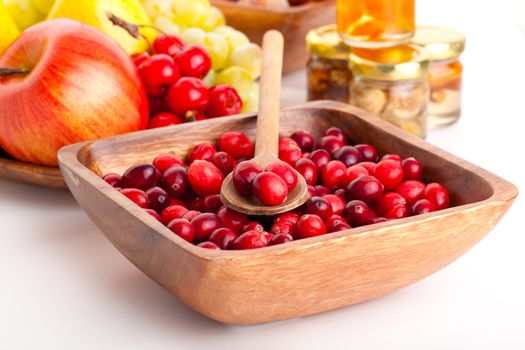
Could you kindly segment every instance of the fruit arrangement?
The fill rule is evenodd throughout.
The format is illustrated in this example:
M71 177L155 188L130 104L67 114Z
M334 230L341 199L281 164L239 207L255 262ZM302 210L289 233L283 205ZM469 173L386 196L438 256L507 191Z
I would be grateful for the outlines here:
M228 249L237 250L258 248L349 229L355 227L427 213L447 208L450 204L449 193L440 183L422 183L423 166L413 157L403 158L396 154L387 154L379 158L377 150L371 145L363 144L351 145L342 130L332 127L316 140L309 132L298 130L288 137L281 137L279 144L279 162L270 165L263 171L250 161L254 152L254 144L245 134L238 132L228 132L220 136L216 144L202 143L194 147L186 161L177 155L169 153L160 154L149 164L139 164L131 167L123 174L110 173L103 176L104 180L169 228L173 232L189 242L208 249ZM274 216L253 217L231 210L221 203L219 194L224 177L233 171L236 190L245 195L252 193L263 202L267 200L271 206L276 197L280 200L283 190L292 186L296 180L289 174L292 167L307 181L310 197L307 202L295 210ZM263 186L266 193L260 193Z

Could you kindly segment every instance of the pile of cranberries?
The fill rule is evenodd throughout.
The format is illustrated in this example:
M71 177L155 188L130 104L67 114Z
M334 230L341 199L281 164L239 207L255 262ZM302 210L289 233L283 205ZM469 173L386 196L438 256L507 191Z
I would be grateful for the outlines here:
M219 137L216 144L202 143L196 146L187 157L187 161L171 153L160 154L149 164L134 165L122 175L111 173L103 176L107 182L182 238L203 248L216 249L253 249L349 229L355 227L427 213L446 208L450 205L449 192L439 183L422 183L423 167L417 160L411 157L402 159L398 154L387 154L379 159L377 149L367 144L350 145L345 134L338 128L333 127L327 130L317 141L307 131L296 131L289 137L281 138L279 144L279 161L262 170L249 160L253 157L254 143L242 132L228 132ZM310 197L306 203L295 210L271 217L251 217L228 208L221 203L219 193L224 177L232 171L236 190L246 196L253 194L264 204L273 205L286 197L286 193L297 184L297 177L292 167L303 176L308 185Z
M203 80L202 80L211 69L212 63L210 56L204 47L197 45L185 46L182 40L174 35L160 35L155 40L152 46L151 53L145 52L131 57L137 67L148 95L151 115L148 128L154 128L178 124L188 121L193 121L237 114L241 112L243 104L237 92L232 86L224 84L216 85L208 88Z

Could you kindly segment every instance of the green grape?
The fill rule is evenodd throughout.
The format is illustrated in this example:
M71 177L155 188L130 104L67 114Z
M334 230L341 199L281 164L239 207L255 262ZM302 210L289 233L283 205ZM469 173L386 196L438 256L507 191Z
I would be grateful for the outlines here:
M181 33L181 37L186 44L193 45L203 45L204 39L206 35L206 32L199 28L188 28Z
M213 31L220 35L224 37L228 43L231 52L241 45L247 44L250 42L248 37L243 33L231 27L223 25L214 29Z
M203 22L205 21L207 16L209 15L211 6L208 0L172 0L172 8L175 14L175 18L188 27L200 27Z
M199 26L206 31L211 31L215 28L224 25L226 21L224 16L223 14L219 9L215 7L211 7L208 14L205 18L204 20Z
M252 79L256 79L260 76L261 66L261 59L262 53L261 48L257 45L253 43L248 43L238 47L231 53L228 64L230 66L238 66L243 68L251 74Z
M157 28L163 32L167 34L178 35L182 32L183 28L179 25L173 22L174 21L169 18L164 16L157 16L154 20L153 25Z
M206 48L211 58L212 62L212 67L215 71L225 67L228 60L229 54L229 48L228 44L224 38L218 34L213 32L210 32L205 34L203 41L203 44Z
M259 85L258 83L254 83L254 84L251 90L250 90L246 99L243 99L243 106L242 113L249 113L258 111L259 95Z
M211 87L211 86L215 85L216 72L212 69L210 69L210 70L204 78L202 79L204 83L205 83L207 87Z
M232 66L221 71L217 73L215 80L215 84L228 84L234 87L243 101L248 98L250 92L256 84L252 78L251 74L243 68L236 66Z
M159 16L163 16L165 17L172 18L173 17L172 4L172 0L142 0L142 4L145 10L149 17L153 19Z

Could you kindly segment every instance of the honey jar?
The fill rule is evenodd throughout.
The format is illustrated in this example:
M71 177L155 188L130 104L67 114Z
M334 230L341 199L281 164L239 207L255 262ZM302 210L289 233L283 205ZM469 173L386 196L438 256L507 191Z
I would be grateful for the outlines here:
M378 49L353 49L349 57L349 65L353 75L353 80L350 87L350 103L372 113L401 128L406 131L421 137L426 137L427 112L429 93L428 83L426 77L429 62L425 50L417 45L403 45L397 47Z
M348 64L348 57L350 50L341 40L336 30L335 25L327 25L311 30L306 37L306 44L310 54L310 58L307 65L308 87L308 101L326 99L348 103L349 99L349 84L352 76Z
M337 0L336 6L337 10L336 18L338 31L345 42L352 47L359 47L372 48L394 46L409 42L414 34L415 28L415 0Z
M428 116L428 124L429 128L433 128L450 124L458 120L461 112L461 98L462 76L463 67L460 61L460 56L465 47L465 37L460 33L454 30L448 28L432 26L418 26L415 35L413 39L413 43L425 48L428 54L430 62L427 77L430 88L430 98Z

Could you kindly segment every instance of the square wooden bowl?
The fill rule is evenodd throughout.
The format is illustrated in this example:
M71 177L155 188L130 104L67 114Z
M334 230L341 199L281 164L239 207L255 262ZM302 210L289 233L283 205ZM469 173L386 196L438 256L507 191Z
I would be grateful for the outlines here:
M172 151L184 157L197 143L216 140L225 131L238 130L253 136L256 116L244 115L133 133L65 147L59 153L59 163L66 182L78 202L118 250L142 271L193 309L211 318L225 323L242 324L260 323L309 315L346 306L387 294L418 281L452 262L484 237L496 224L510 206L518 192L513 185L491 173L456 157L356 108L341 103L320 101L282 110L281 129L286 136L297 129L304 129L319 137L329 126L338 126L350 136L351 141L375 145L381 154L390 153L416 157L425 167L426 181L439 181L450 190L453 207L445 210L367 226L265 248L245 251L215 251L199 248L180 238L101 179L100 175L110 172L122 173L131 165L141 162L150 162L159 153Z
M305 42L305 38L308 31L323 25L335 23L335 0L324 0L316 2L310 2L299 6L295 6L285 9L274 9L262 6L256 6L240 5L234 2L222 0L211 0L212 4L220 9L225 15L227 24L243 32L249 37L251 41L260 44L262 43L262 37L267 30L274 29L279 30L285 38L286 48L284 55L283 72L288 72L305 67L308 58L308 54Z

